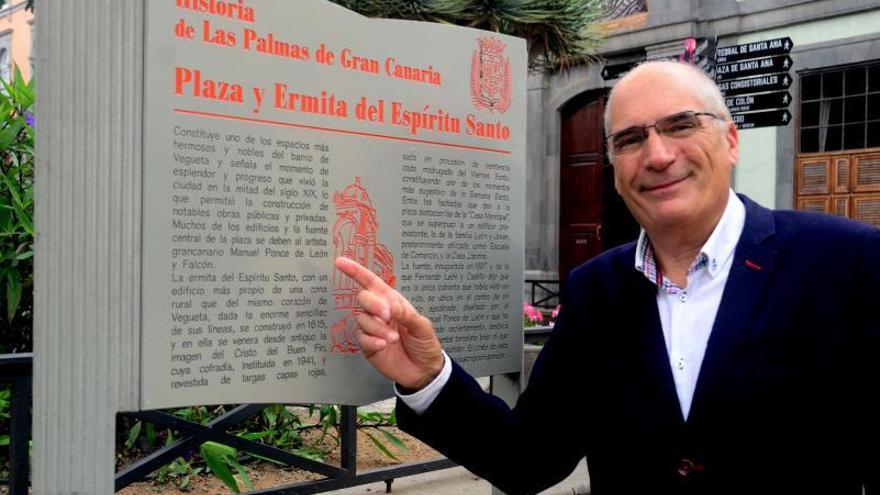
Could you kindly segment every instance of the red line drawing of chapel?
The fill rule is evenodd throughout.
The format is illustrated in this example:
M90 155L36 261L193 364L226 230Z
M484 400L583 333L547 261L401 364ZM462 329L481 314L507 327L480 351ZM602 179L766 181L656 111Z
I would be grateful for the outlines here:
M391 287L395 286L394 264L393 255L383 244L377 242L378 222L376 211L367 192L361 182L360 177L356 177L355 182L348 185L340 192L334 192L333 201L336 213L336 221L333 227L334 258L342 256L352 259L370 269ZM355 300L360 288L356 283L337 269L333 269L333 293L336 310L348 310L348 315L331 327L331 353L360 353L360 348L357 342L356 318L362 311Z

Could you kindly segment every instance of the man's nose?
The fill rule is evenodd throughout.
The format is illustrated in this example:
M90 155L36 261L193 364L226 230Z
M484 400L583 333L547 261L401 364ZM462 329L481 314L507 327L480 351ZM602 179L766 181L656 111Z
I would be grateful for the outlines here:
M666 139L657 132L655 128L651 127L646 130L646 137L643 145L644 159L647 166L657 170L662 170L669 166L674 160L674 153L672 148Z

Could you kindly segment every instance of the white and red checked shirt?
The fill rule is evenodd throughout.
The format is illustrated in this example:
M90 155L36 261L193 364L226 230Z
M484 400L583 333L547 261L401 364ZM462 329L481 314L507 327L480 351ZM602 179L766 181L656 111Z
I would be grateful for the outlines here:
M656 300L667 352L683 417L687 419L705 351L733 260L735 248L743 230L745 219L745 206L731 189L727 205L718 223L688 271L686 288L679 287L667 279L659 272L652 247L645 231L641 231L636 247L635 268L658 287ZM400 399L418 414L424 412L439 394L451 375L451 361L444 351L445 362L441 373L428 386L413 394L405 395L398 393Z

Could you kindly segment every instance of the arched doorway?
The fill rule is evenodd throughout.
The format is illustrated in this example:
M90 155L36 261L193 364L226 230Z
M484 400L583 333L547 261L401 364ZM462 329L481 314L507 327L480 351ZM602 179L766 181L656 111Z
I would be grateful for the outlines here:
M581 94L569 101L561 110L559 271L560 281L563 285L568 272L576 266L608 249L635 239L638 234L638 226L614 188L613 170L607 160L604 137L603 118L607 91L601 90Z

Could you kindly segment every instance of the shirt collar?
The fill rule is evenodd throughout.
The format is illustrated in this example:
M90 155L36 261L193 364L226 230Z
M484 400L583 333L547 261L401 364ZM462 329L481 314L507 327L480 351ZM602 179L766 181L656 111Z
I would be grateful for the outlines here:
M743 230L745 221L745 208L742 202L731 189L730 191L727 205L718 224L700 251L708 256L708 272L714 279L722 268L732 257Z
M716 277L731 258L743 229L745 221L745 208L742 202L731 189L729 193L728 201L721 218L689 270L688 275L706 267L710 277ZM659 287L666 289L671 283L664 278L658 269L654 252L645 229L641 229L637 243L635 258L635 269L643 274L653 283Z

